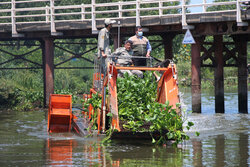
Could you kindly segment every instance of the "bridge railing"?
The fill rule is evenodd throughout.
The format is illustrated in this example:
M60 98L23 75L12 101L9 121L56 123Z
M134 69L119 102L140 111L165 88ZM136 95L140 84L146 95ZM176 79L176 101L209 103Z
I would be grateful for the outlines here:
M105 18L121 19L126 18L136 18L136 26L140 25L140 19L144 17L152 17L171 16L178 15L182 16L182 25L184 29L189 27L186 20L186 16L199 13L221 12L232 11L236 11L236 20L239 26L247 25L242 21L241 14L241 7L244 2L249 2L246 0L241 0L207 3L207 0L196 0L196 4L187 4L186 0L146 0L124 1L105 3L96 3L95 0L91 0L91 4L79 4L73 5L67 4L67 1L57 0L2 0L5 2L0 2L0 25L8 24L12 26L12 36L18 36L16 25L20 24L24 24L45 23L50 24L52 36L57 34L55 23L62 22L91 21L92 23L92 30L96 32L96 20L102 20ZM202 8L197 12L193 12L192 8ZM211 11L212 7L214 11Z

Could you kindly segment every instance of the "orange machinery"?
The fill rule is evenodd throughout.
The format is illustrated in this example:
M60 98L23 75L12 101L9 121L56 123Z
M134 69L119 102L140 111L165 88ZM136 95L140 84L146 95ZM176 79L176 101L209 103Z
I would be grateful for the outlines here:
M69 95L52 94L51 93L49 102L48 119L48 130L50 133L53 132L70 132L71 130L71 124L73 115L72 114L72 97L73 96Z
M176 76L176 68L174 64L170 63L167 68L140 67L121 67L108 64L106 76L102 76L103 82L101 90L102 103L101 110L96 111L97 113L97 117L98 133L105 132L106 122L107 113L112 112L112 127L120 132L119 117L118 106L117 91L117 87L116 82L117 78L118 70L132 70L155 71L164 71L162 76L158 83L157 92L157 101L160 103L165 103L169 100L169 104L176 108L176 103L179 103L178 88ZM71 130L71 122L75 126L77 126L77 119L72 113L71 95L58 95L52 94L50 97L50 102L48 118L48 132L67 132ZM92 105L88 108L89 112L88 115L84 113L85 118L90 119L94 113ZM97 93L97 89L95 88L92 88L89 95L84 95L85 99L91 98L93 93ZM95 73L93 79L93 87L95 82L95 81L100 82L99 74ZM109 95L106 100L106 88L108 88ZM81 129L79 127L75 128L77 132Z
M165 103L169 100L169 105L172 105L174 109L175 107L176 109L176 103L180 103L179 99L178 90L176 66L172 63L171 62L167 68L140 67L123 67L115 66L111 64L108 64L107 73L104 79L104 81L102 91L102 104L101 111L98 111L97 126L98 124L98 133L100 133L100 131L105 132L106 123L106 114L110 112L112 113L112 127L117 130L120 131L119 119L118 104L116 79L117 81L118 70L132 70L155 71L164 71L163 76L162 74L161 78L158 83L157 90L157 101L160 103ZM105 88L108 87L109 96L105 99ZM178 108L177 111L178 113Z

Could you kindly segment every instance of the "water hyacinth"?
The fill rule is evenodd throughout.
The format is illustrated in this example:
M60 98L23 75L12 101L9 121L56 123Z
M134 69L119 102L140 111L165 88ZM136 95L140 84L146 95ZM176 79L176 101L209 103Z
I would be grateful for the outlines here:
M167 139L175 140L175 145L190 138L183 131L183 126L184 120L181 115L176 112L177 111L170 106L168 102L161 104L156 101L156 94L157 83L154 78L151 72L145 72L143 80L134 76L124 75L124 78L118 78L117 82L118 92L118 102L119 116L120 120L125 122L122 129L135 132L142 132L147 131L152 133L156 131L160 133L161 137L157 140L152 138L153 143L162 144L167 142ZM193 123L189 122L186 129L190 129L191 126L193 126ZM149 128L145 129L145 125L150 125Z
M166 144L169 139L173 140L175 141L174 145L176 145L184 140L188 140L189 138L183 130L184 129L183 124L186 119L183 119L181 114L177 113L175 108L174 110L171 105L167 102L163 104L156 102L157 87L157 83L152 73L152 72L144 72L144 78L142 79L135 76L130 76L126 73L123 78L117 78L117 86L118 90L117 93L118 101L119 119L122 124L121 131L140 132L150 132L152 137L152 142L158 144ZM84 107L86 111L90 103L94 109L94 113L97 113L97 111L101 106L101 97L96 94L94 94L92 98L88 100ZM110 129L107 129L107 137L105 139L106 142L112 135L112 130L110 125ZM155 139L152 134L155 132L161 133L159 139ZM94 114L91 122L95 125L97 115ZM193 127L193 122L188 122L186 128L189 130L192 125ZM108 116L110 117L113 115L109 113ZM91 127L96 129L96 125Z

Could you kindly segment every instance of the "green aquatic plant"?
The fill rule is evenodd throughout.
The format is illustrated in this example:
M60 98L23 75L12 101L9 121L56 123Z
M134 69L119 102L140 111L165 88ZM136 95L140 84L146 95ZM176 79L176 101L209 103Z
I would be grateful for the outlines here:
M174 109L170 106L168 102L163 104L156 102L156 92L157 84L153 77L152 72L145 72L143 80L134 76L130 76L126 73L123 78L118 78L117 82L118 92L118 99L119 119L124 122L123 129L134 132L143 132L147 131L151 133L156 132L160 133L160 139L154 139L152 134L152 142L158 144L162 144L166 143L168 139L174 140L176 145L184 140L188 140L189 136L182 130L184 129L183 125L186 120ZM193 127L193 122L188 122L188 125L185 127L189 130L192 125ZM176 107L180 106L178 103Z
M101 108L101 102L102 100L101 95L100 97L98 93L94 94L92 94L92 98L90 98L85 102L83 106L84 108L83 110L86 112L92 112L90 123L90 129L95 130L97 129L97 118L98 110L102 109ZM93 111L89 111L90 104L93 108Z
M154 78L152 73L148 72L146 72L143 79L139 78L135 76L130 76L126 73L123 78L118 78L117 81L117 86L118 90L117 93L118 101L118 105L120 120L132 121L129 123L133 126L133 121L138 122L136 123L141 123L140 121L144 120L145 114L148 114L150 104L155 102L156 98L156 91L157 85Z
M126 131L139 132L150 132L152 137L152 143L159 144L166 144L168 140L173 140L175 141L174 145L176 145L184 140L188 140L189 136L183 131L185 119L167 102L164 104L158 103L156 100L156 92L157 84L151 72L144 72L144 78L142 79L135 76L130 76L126 73L123 78L117 78L117 84L118 92L117 90L119 119L122 123L122 130ZM97 129L96 123L98 110L102 109L101 108L101 97L97 94L92 94L92 98L87 100L87 101L84 105L86 112L91 103L94 112L91 121L93 125L91 129ZM112 137L113 130L110 125L110 129L106 130L107 137L103 139L103 143L109 143L109 139ZM192 122L188 122L186 127L188 130L194 125ZM159 138L154 138L153 135L154 131L160 134ZM107 116L112 117L111 112ZM177 108L181 105L177 104Z

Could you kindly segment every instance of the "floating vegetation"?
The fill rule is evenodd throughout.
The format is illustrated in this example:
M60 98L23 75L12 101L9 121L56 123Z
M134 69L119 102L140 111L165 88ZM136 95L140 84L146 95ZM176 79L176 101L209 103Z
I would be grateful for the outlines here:
M159 144L166 144L168 140L175 140L174 145L175 145L189 139L189 136L183 131L184 127L185 118L173 108L168 104L170 103L163 104L156 102L156 92L157 84L151 72L144 72L144 78L142 79L135 76L130 76L126 73L123 78L117 78L117 86L118 90L117 94L118 98L118 104L120 125L121 131L138 132L150 132L152 139L152 143ZM94 109L94 113L97 113L97 109L101 109L101 97L96 94L92 98L88 100L84 107L87 108L91 104ZM108 128L107 132L107 136L104 141L107 141L111 137L113 130ZM194 124L193 122L188 122L186 127L188 131ZM157 138L154 138L153 133L157 132L161 135ZM96 115L93 115L92 120L96 120ZM107 115L112 116L112 113Z

